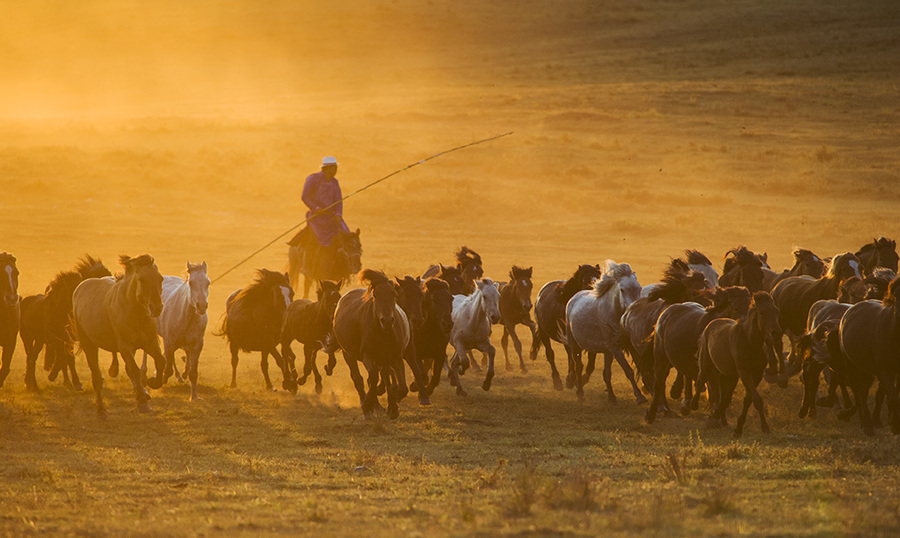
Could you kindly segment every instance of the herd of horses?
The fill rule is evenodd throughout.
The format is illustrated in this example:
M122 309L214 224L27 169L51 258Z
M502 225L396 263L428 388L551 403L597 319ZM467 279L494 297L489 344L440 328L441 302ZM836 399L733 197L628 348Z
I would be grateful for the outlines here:
M572 388L581 400L599 353L604 355L603 376L609 401L616 402L611 381L613 360L623 369L638 404L649 402L644 419L652 424L658 414L673 415L668 398L682 399L678 411L685 415L698 409L701 395L708 393L710 426L724 425L738 381L746 393L733 435L740 437L751 405L757 410L763 432L769 431L764 404L757 387L764 378L783 387L799 373L804 388L799 417L815 416L817 406L841 406L838 417L846 421L858 413L864 433L873 434L886 399L891 432L900 434L900 313L896 242L882 237L858 249L824 259L805 249L794 250L795 265L779 273L768 268L767 257L741 246L726 252L721 277L705 254L693 250L667 264L660 281L643 287L628 263L580 264L569 278L546 282L533 302L532 268L512 267L504 283L485 278L481 256L464 246L456 254L456 264L430 266L422 275L391 279L381 271L361 268L359 234L337 240L339 261L305 276L317 282L315 299L293 299L297 280L291 274L259 269L253 282L229 295L218 335L226 338L231 352L232 387L236 387L239 352L259 352L266 389L275 390L268 371L270 355L281 373L282 388L294 392L313 375L317 392L322 392L322 378L315 360L320 349L328 355L325 374L332 375L340 349L366 417L382 412L396 419L400 401L412 391L427 406L445 371L457 394L464 397L463 378L468 369L484 373L482 390L491 390L496 350L491 341L492 326L502 325L501 345L508 370L512 368L507 342L511 339L523 373L527 367L515 326L524 324L532 334L531 361L535 360L543 346L555 389ZM88 361L99 415L105 415L98 353L101 348L114 354L108 374L115 377L121 355L141 412L150 410L148 388L159 389L173 375L183 380L174 358L177 349L186 351L183 377L191 379L191 400L197 398L198 361L206 331L209 284L205 264L188 264L186 277L162 276L150 255L119 258L125 272L115 276L98 260L85 256L73 270L60 272L41 294L20 298L15 257L0 252L0 388L7 377L17 337L22 339L26 355L25 386L36 391L35 367L41 350L51 382L62 372L65 383L80 389L74 358L76 342ZM564 347L567 361L565 384L555 363L554 342ZM293 341L303 344L302 375L297 370ZM340 292L357 270L363 287ZM868 394L877 379L874 411L867 406ZM147 378L146 355L154 358L155 374ZM824 397L817 394L822 374L829 389ZM673 368L677 374L667 393L667 380ZM138 349L145 353L141 367L135 359ZM386 394L386 410L378 399Z

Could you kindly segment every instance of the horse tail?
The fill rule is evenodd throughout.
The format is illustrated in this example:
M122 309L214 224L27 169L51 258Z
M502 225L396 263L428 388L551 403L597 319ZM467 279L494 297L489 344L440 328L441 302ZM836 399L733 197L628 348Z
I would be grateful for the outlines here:
M559 340L564 346L568 346L567 335L567 326L565 318L558 318L557 321L557 333Z
M632 358L635 368L637 377L643 380L652 386L654 382L654 357L655 327L646 338L642 340L642 351L633 355Z
M227 337L227 323L228 319L227 312L222 314L221 319L220 328L212 333L214 336L223 337Z

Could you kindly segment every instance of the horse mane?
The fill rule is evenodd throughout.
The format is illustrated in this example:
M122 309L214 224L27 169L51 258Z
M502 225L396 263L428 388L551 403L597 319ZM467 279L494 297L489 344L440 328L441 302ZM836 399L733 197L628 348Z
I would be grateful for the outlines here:
M584 274L597 272L599 278L600 275L599 266L586 264L584 264L579 266L570 278L563 283L562 292L563 297L570 297L581 290L580 283Z
M111 272L100 259L98 259L86 254L79 260L74 269L76 271L81 275L82 279L93 278L100 278L108 276L113 276Z
M289 285L286 276L282 273L263 268L256 270L256 277L250 284L242 289L235 297L235 302L239 299L252 301L265 292L266 290L275 286Z
M5 252L0 252L0 264L6 265L7 264L15 264L16 258L12 254Z
M606 260L606 271L602 274L601 278L595 281L592 295L597 298L604 296L615 283L621 278L634 274L629 264L626 263L618 264L611 260Z
M155 262L154 258L147 254L143 254L136 257L132 257L125 255L119 255L119 263L125 267L126 275L131 271L139 267L152 266Z
M672 260L664 272L659 286L648 295L648 300L653 301L660 299L667 303L676 303L685 300L688 290L693 289L699 289L705 287L705 277L702 273L694 271L682 260L676 258Z
M83 279L82 274L77 271L63 271L58 273L48 285L45 292L48 295L55 292L68 292L69 294L73 293L76 287L80 284Z
M696 250L685 250L684 254L687 261L687 264L692 265L712 265L712 264L708 257Z
M471 264L482 266L482 260L479 254L465 246L462 246L459 251L455 254L457 261L460 266L465 266Z
M509 275L511 280L528 279L532 278L532 274L533 268L531 267L526 269L513 265L510 271Z

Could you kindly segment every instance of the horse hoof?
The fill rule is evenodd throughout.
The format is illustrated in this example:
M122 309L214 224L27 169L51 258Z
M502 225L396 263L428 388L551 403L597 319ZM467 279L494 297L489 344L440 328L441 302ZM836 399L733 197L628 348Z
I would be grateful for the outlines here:
M317 395L321 395L323 391L323 385L320 383L319 383L315 385L315 391Z
M461 387L457 387L457 391L456 392L458 396L466 397L467 396L467 392L462 389Z
M80 382L73 387L75 391L83 391L84 389L83 385Z
M153 378L153 379L148 380L147 385L150 388L155 390L160 389L163 383L162 381L157 378Z
M639 405L646 403L649 400L642 394L637 394L636 397L636 403ZM668 412L668 410L665 411Z
M563 389L563 385L559 377L554 377L553 379L553 383L555 390L560 391L564 390Z
M230 384L230 388L234 389L236 388L236 384L237 383L233 382Z
M389 418L389 419L394 420L398 418L399 416L399 407L395 404L393 404L388 407L387 414Z
M97 410L97 418L101 420L105 420L108 418L108 414L104 407Z
M735 430L733 434L733 438L734 440L738 440L742 435L742 431L736 430Z
M32 383L27 383L26 386L26 390L29 392L35 393L39 392L39 389L37 385Z
M681 406L680 407L680 411L681 415L685 417L689 415L691 413L691 409L690 402L682 402Z
M430 406L433 404L428 396L422 397L422 395L420 395L419 400L419 405L422 406Z
M567 376L566 383L566 387L567 389L571 389L575 387L575 381L574 376Z
M50 382L54 382L58 376L59 371L51 371L48 377L48 379Z
M652 413L650 409L648 409L645 413L644 421L648 423L648 424L652 424L655 420L655 413Z
M149 413L153 410L152 409L150 405L149 402L144 401L138 404L138 411L141 413Z
M617 398L614 394L610 393L608 397L608 402L611 404L617 404Z
M114 361L111 365L108 371L110 377L117 377L119 372L119 368L118 363L117 361Z
M483 390L485 391L489 391L491 387L491 381L489 380L485 380L482 386Z

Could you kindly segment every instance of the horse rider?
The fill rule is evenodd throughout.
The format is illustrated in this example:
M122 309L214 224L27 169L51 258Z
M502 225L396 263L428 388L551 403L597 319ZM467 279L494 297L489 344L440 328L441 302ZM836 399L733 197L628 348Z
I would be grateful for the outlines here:
M335 157L329 156L323 158L321 170L310 175L306 178L302 193L302 201L309 209L306 214L308 221L304 236L301 240L301 244L307 252L316 246L314 241L324 247L330 246L333 238L341 232L350 232L342 217L342 192L336 176L338 163ZM309 233L309 228L314 233Z

